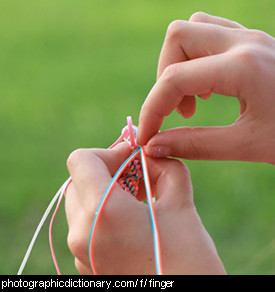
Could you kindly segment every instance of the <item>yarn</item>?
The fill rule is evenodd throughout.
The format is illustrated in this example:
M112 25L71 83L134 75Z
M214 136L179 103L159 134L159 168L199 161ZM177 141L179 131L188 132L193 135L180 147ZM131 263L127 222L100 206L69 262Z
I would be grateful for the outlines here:
M135 161L130 162L123 174L119 179L118 182L120 184L121 188L128 192L135 197L137 196L139 189L139 183L142 177L142 173L141 166L138 159L133 160Z

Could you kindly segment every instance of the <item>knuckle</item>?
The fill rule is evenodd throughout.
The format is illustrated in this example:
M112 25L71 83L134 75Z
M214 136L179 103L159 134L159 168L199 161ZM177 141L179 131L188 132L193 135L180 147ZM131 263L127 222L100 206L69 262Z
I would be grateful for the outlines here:
M177 75L178 76L180 76L181 72L181 64L179 63L175 63L167 66L164 70L162 76L162 81L165 85L165 88L170 88L168 89L174 91L175 95L175 96L179 96L182 94L182 90L180 84L177 83L178 79Z
M259 70L262 66L262 62L264 61L268 51L267 48L274 48L274 41L269 35L262 31L258 30L242 30L243 38L247 40L246 44L240 46L233 50L234 56L233 60L238 64L245 67L245 69L250 68L250 70Z
M83 156L85 153L86 155L86 150L84 149L79 148L79 149L74 150L69 156L67 159L67 164L68 168L70 168L74 167L77 163Z
M162 73L164 79L169 82L173 81L174 77L178 75L179 71L179 65L176 63L168 65L165 69L164 68L163 75Z
M183 26L185 22L184 20L173 20L169 25L167 29L167 37L170 39L179 39L183 31Z
M92 271L82 262L77 258L75 258L75 266L80 275L90 275L90 274Z
M263 55L261 47L252 43L248 43L244 45L242 45L231 51L233 55L231 61L233 62L232 65L236 67L234 68L238 68L240 69L235 72L239 72L238 77L239 77L241 81L248 74L256 74L254 73L262 68ZM247 74L242 74L245 72Z
M239 72L246 72L247 74L257 72L261 67L262 62L261 57L262 59L262 54L259 50L259 47L254 45L249 44L239 48L234 52L233 61L235 64L238 69L238 67L242 69L243 70L239 70Z
M69 232L67 239L67 243L70 250L74 256L77 256L80 245L81 245L79 239L78 241L76 237L72 235L72 232Z
M164 89L165 88L171 92L171 95L174 95L175 97L180 96L182 96L182 90L181 83L177 82L179 81L179 76L182 74L181 69L181 64L179 63L175 63L167 66L164 70L161 77L162 84L164 85Z
M251 30L247 30L247 33L252 36L255 42L259 44L264 44L268 42L269 42L270 36L266 33L260 30L252 29Z
M196 12L192 14L189 20L192 22L204 22L206 19L207 18L207 14L203 12L199 11L200 12Z
M81 237L77 236L75 236L73 232L69 232L67 240L67 243L70 250L73 255L78 258L80 258L84 257L82 256L87 254L87 247L85 243L84 245L84 242Z

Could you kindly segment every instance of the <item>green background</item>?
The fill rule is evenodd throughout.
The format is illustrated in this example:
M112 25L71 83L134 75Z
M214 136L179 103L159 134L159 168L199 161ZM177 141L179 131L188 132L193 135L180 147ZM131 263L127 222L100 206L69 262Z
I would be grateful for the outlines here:
M174 19L188 19L195 11L202 11L237 21L247 27L260 29L275 36L274 0L240 0L220 1L194 0L190 1L178 0L129 1L121 0L92 0L88 1L56 0L41 1L27 0L0 0L0 165L0 274L16 274L35 229L50 200L67 177L66 159L74 149L82 147L108 147L119 135L129 114L137 125L140 107L155 81L158 58L167 27ZM275 232L274 221L275 199L275 171L274 166L259 163L186 161L192 176L196 205L206 228L212 236L229 274L275 274ZM238 117L239 106L236 99L214 95L211 99L204 101L199 100L196 115L188 121L174 113L164 121L163 129L183 125L228 125ZM25 269L24 274L56 274L51 258L48 241L48 220L41 232ZM74 261L66 244L67 228L63 205L56 219L53 232L56 255L63 274L75 274Z

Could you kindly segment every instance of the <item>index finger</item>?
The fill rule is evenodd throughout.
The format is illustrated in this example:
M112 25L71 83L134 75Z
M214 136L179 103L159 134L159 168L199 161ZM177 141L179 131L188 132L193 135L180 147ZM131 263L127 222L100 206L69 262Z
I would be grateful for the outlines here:
M168 66L149 94L142 107L140 113L137 140L140 145L145 145L152 136L158 133L162 124L164 117L169 115L179 104L184 96L200 95L208 92L212 92L229 96L238 96L240 90L239 86L241 79L240 73L236 69L236 64L231 57L233 53L228 53L220 54L197 59L175 64Z
M82 200L85 202L90 202L92 197L100 198L103 194L112 179L112 177L123 162L130 154L131 150L128 143L122 143L112 149L79 149L73 152L69 157L67 163L70 174L75 187Z
M238 73L232 67L227 57L229 52L234 50L244 37L243 30L226 26L209 23L202 23L182 21L175 21L169 26L160 56L157 82L147 97L141 109L138 129L137 142L141 145L145 145L152 136L158 132L162 124L164 117L168 115L176 108L182 108L182 103L184 96L205 96L212 92L227 95L231 95L236 96L238 79L233 77Z

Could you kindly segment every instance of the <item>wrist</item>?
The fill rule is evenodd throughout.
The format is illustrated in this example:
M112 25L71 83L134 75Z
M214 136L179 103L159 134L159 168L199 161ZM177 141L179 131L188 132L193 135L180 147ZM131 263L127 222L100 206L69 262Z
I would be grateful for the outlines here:
M215 275L222 274L226 274L226 271L216 249L213 241L204 227L196 211L195 207L187 208L181 213L181 216L175 215L176 221L171 220L171 216L167 216L166 221L164 218L165 224L160 225L161 228L160 233L164 235L161 239L161 246L163 257L163 264L164 274L200 275L198 274L206 275L210 274ZM176 225L172 223L177 222Z

